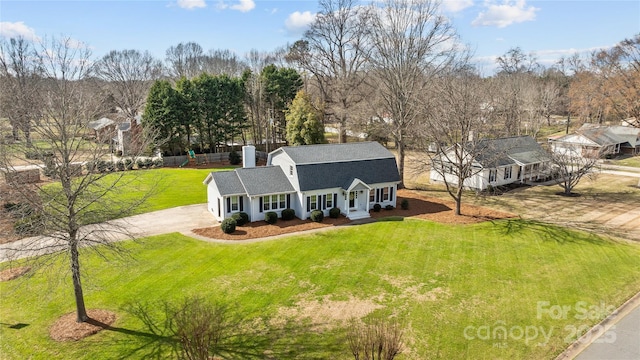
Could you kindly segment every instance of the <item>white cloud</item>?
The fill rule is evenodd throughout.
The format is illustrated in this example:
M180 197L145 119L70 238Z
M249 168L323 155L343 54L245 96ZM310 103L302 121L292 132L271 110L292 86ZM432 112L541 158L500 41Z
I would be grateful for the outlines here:
M36 34L34 29L24 24L24 22L0 22L0 37L10 38L14 38L21 37L27 40L35 41L39 41L40 39Z
M177 0L177 5L182 8L189 9L202 8L206 7L206 3L205 0Z
M453 13L461 11L469 7L473 6L473 0L443 0L442 3L443 10L447 11L448 12L453 12Z
M232 5L227 4L224 0L219 0L216 6L219 10L223 10L228 9L237 10L243 12L248 12L254 9L255 7L255 1L253 0L240 0L236 3Z
M504 0L502 4L498 5L488 0L485 4L487 10L479 13L472 23L473 26L497 26L499 29L517 23L534 20L539 9L532 6L527 6L526 1L524 0L517 0L513 1L509 0Z
M316 14L309 11L302 12L296 11L291 13L285 21L285 26L287 30L290 34L295 35L302 34L307 28L316 18Z
M254 0L240 0L238 4L233 5L229 8L243 12L248 12L254 9L256 5L255 4Z

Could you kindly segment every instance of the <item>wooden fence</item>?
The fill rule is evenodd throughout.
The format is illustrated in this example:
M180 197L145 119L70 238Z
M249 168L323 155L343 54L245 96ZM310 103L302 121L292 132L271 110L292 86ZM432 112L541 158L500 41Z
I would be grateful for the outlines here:
M196 154L196 163L203 163L206 158L206 163L229 162L229 152L225 152L223 153L216 153ZM170 167L180 166L188 160L187 154L182 156L167 156L163 157L163 165ZM256 158L259 160L266 161L268 153L260 151L256 151ZM242 152L237 152L240 154Z

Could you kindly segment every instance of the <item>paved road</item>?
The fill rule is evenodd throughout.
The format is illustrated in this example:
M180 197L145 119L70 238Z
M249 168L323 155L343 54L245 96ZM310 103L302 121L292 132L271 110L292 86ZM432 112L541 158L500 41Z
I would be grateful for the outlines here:
M185 206L152 212L116 220L111 224L90 226L82 228L85 234L102 234L108 233L109 241L117 241L129 239L133 236L135 238L175 232L188 233L193 229L211 226L218 223L206 209L206 204L196 204L198 205ZM5 244L0 244L0 262L35 256L63 250L65 244L54 237L32 237ZM130 231L128 235L116 230L124 226Z
M636 360L640 359L640 301L631 312L622 318L609 329L598 336L585 350L578 354L575 360L600 360L604 359L611 360Z

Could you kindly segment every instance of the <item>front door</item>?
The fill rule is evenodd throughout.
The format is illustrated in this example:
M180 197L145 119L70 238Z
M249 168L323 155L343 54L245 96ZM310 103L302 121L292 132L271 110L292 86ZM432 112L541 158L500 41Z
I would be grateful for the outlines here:
M349 194L349 208L351 209L355 209L357 205L357 196L356 191L351 191Z

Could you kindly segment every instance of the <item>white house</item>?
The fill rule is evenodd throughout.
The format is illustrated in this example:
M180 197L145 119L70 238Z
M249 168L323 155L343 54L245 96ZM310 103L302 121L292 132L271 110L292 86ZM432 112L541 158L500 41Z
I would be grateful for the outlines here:
M207 185L209 210L219 222L239 211L247 213L251 221L263 221L265 212L274 211L280 216L283 209L292 208L298 218L307 219L313 210L322 210L327 216L331 208L338 207L345 216L351 219L369 218L369 211L375 204L396 206L397 187L400 181L395 156L377 142L360 142L355 143L314 145L291 147L282 147L268 154L267 166L255 167L250 159L255 159L255 149L252 145L243 147L244 167L228 171L210 173L203 182Z
M573 134L569 134L556 138L549 138L549 144L552 151L562 154L576 154L586 158L597 158L607 156L614 156L621 153L626 153L635 155L640 153L640 128L625 126L604 126L593 124L585 124Z
M491 186L502 186L514 183L524 183L546 178L550 173L550 157L534 139L529 136L518 136L505 138L480 140L475 144L466 147L470 150L461 157L467 161L472 161L470 175L464 182L464 187L476 190L484 190ZM446 154L436 155L430 174L431 182L444 182L445 176L448 183L457 185L458 179L454 172L455 166L446 159L454 159L453 153L454 147L445 150Z

